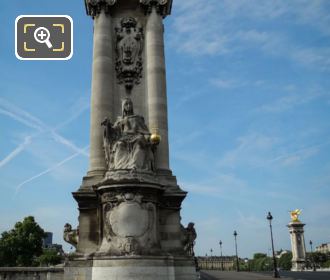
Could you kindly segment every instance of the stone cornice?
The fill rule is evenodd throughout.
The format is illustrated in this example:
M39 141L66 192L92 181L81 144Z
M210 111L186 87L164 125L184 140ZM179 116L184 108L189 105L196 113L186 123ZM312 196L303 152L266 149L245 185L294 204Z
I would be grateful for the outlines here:
M155 7L157 12L163 16L169 15L171 13L172 3L173 0L139 0L142 6L144 6L145 9L147 13L150 13L152 9L152 7Z
M103 9L106 13L110 13L111 6L115 5L119 0L84 0L85 2L85 6L87 15L94 17L97 16ZM172 3L173 0L136 0L140 3L147 13L151 13L152 7L155 7L157 12L163 16L169 15L171 13Z
M113 6L115 3L116 5L117 0L85 0L86 13L94 18L96 16L100 13L103 8L106 13L110 12L109 11L111 6Z

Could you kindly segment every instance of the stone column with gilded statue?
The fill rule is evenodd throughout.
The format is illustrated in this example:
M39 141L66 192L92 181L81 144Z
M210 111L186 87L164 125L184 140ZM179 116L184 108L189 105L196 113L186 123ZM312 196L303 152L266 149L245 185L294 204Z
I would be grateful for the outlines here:
M104 280L120 279L125 280L135 279L152 280L188 280L197 279L194 258L194 246L197 235L193 222L186 227L181 225L180 206L187 193L180 189L170 168L169 161L167 104L163 19L171 12L172 0L85 0L86 12L94 21L94 40L91 101L90 160L89 169L80 188L73 195L79 205L79 227L73 230L70 224L65 225L64 238L67 242L76 247L76 251L71 257L65 268L65 279Z
M306 225L299 220L299 215L301 214L301 210L297 209L296 210L290 211L291 221L288 225L290 235L292 251L292 266L291 270L294 271L301 271L305 270L306 266L306 252L304 234L304 226Z

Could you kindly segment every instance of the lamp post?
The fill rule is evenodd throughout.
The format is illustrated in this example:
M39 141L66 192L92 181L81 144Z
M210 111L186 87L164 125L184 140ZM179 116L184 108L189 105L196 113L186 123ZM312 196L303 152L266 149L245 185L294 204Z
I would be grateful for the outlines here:
M237 235L238 235L236 231L236 229L233 234L235 239L235 243L236 259L236 271L238 272L240 271L239 266L239 262L237 248Z
M210 251L211 257L211 268L213 271L213 250L211 247Z
M309 242L311 250L310 257L312 263L313 269L313 271L316 271L316 267L314 261L313 254L312 256L313 250L313 246L312 248L313 242L310 240Z
M222 242L220 239L219 243L220 247L220 254L221 260L220 258L221 262L221 270L223 271L224 270L223 263L222 247Z
M272 229L272 225L271 223L273 218L270 212L268 212L267 219L269 221L271 237L272 248L273 260L273 265L274 273L273 277L276 278L280 278L279 271L278 273L277 267L277 263L275 255L274 247L273 236Z

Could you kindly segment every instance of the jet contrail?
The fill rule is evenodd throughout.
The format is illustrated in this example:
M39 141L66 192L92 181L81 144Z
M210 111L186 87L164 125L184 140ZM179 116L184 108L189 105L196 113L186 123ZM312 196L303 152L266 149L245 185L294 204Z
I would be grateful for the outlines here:
M7 164L9 162L24 150L26 146L28 146L30 144L33 137L34 136L27 136L22 143L17 146L13 151L2 160L0 162L0 168Z
M77 152L75 153L61 161L49 168L35 175L19 184L16 188L15 195L19 192L24 185L46 174L52 171L61 166L67 162L80 155L81 155L81 152ZM88 149L89 146L88 146L83 149L84 150Z

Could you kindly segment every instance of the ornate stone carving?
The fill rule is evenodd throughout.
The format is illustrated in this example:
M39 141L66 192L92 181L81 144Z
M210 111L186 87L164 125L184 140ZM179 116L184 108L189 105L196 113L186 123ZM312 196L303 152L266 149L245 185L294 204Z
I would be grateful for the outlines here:
M171 8L172 0L140 0L141 5L145 8L146 13L150 13L152 9L152 7L155 7L157 12L158 13L164 16L165 16L168 14L170 14Z
M190 256L194 256L194 249L195 241L197 237L197 235L196 231L194 227L194 223L190 222L186 228L182 227L183 239L183 246L185 254Z
M79 230L77 229L72 230L72 226L68 223L66 223L64 227L63 238L64 240L70 244L76 248L79 240Z
M104 127L104 137L103 137L105 156L106 162L109 170L155 171L154 160L154 154L157 144L152 143L150 140L151 135L146 125L143 117L138 115L134 115L133 104L130 98L123 99L122 108L122 116L118 118L114 126L107 117L102 123Z
M142 253L147 254L151 252L156 242L155 238L156 206L152 203L142 201L143 197L142 195L131 193L123 193L116 196L116 202L112 203L106 203L103 207L104 228L103 235L103 240L100 251L112 255L138 255Z
M126 89L131 90L134 84L138 84L142 75L142 62L143 40L143 31L142 27L140 27L135 19L131 17L125 17L120 21L120 25L115 29L117 38L116 51L116 67L117 77L120 84L125 84Z
M100 13L103 8L106 13L109 13L110 9L110 7L116 4L117 0L85 0L86 13L94 18L96 16Z

